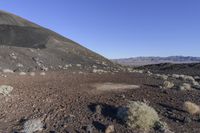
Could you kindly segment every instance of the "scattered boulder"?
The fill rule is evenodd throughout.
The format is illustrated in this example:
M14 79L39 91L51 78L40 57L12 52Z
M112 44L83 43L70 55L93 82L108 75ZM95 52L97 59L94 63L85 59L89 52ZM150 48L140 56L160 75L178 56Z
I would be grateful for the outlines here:
M95 113L99 115L102 113L102 109L101 105L96 105L95 109Z
M200 107L196 104L189 101L186 101L183 106L184 110L188 112L188 113L192 115L199 114L200 114Z
M68 116L64 118L66 123L70 123L74 122L75 116L71 114L68 115Z
M157 121L154 126L154 128L156 132L157 133L173 133L172 130L171 132L167 124L163 122L159 121Z
M4 94L2 95L7 96L12 92L13 88L12 86L5 85L1 85L0 88L0 94Z
M185 116L183 122L186 123L190 123L192 121L190 117L186 116L186 118Z
M28 120L28 121L24 123L24 132L27 133L34 133L38 131L42 131L44 126L41 120L39 119L31 119L33 120Z

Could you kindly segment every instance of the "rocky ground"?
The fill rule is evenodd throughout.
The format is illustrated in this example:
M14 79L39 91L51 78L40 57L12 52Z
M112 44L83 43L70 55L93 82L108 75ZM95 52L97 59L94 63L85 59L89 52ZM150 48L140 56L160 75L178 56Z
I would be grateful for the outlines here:
M122 121L117 118L116 114L120 106L126 105L128 101L145 101L158 112L160 119L167 124L170 130L176 133L198 133L200 130L200 115L192 115L184 110L183 105L185 101L190 101L200 105L200 91L196 89L181 91L175 87L170 89L164 89L160 87L166 79L163 79L163 77L155 76L155 74L148 74L135 72L131 73L106 73L102 74L96 73L90 73L68 72L62 71L58 72L37 73L34 75L27 73L23 75L16 73L6 74L8 77L0 77L0 85L8 85L13 87L10 92L6 94L1 91L0 100L0 132L5 133L16 133L31 132L27 125L31 123L36 123L38 133L89 133L97 133L104 132L109 125L114 127L114 132L119 133L134 133L143 132L136 129L128 128ZM184 81L168 76L167 80L176 84ZM157 130L151 129L150 133L158 132Z

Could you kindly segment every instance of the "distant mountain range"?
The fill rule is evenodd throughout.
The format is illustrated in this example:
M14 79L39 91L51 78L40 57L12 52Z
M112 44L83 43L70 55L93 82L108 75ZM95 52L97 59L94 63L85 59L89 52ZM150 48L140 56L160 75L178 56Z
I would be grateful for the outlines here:
M171 56L167 57L136 57L130 58L114 59L112 60L113 62L118 63L123 65L138 66L148 65L152 64L169 63L179 64L182 63L199 63L200 61L200 57L184 56Z

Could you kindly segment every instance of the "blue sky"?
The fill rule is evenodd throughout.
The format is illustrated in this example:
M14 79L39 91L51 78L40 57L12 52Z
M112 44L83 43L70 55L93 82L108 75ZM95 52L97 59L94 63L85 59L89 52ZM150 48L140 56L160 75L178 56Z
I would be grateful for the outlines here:
M110 58L119 58L141 56L166 56L175 55L196 56L200 56L200 0L4 0L0 2L0 9L16 14L38 24L53 30L104 56Z

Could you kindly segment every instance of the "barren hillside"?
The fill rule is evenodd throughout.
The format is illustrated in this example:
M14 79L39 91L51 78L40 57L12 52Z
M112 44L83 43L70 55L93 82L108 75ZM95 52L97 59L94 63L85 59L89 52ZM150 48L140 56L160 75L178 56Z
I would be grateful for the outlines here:
M80 69L84 69L84 71L91 71L94 69L101 71L106 70L104 71L109 71L114 70L114 64L108 60L73 41L62 36L52 31L37 25L22 18L6 12L0 11L0 65L1 69L10 69L14 71L24 71L49 70L68 69L73 68Z

